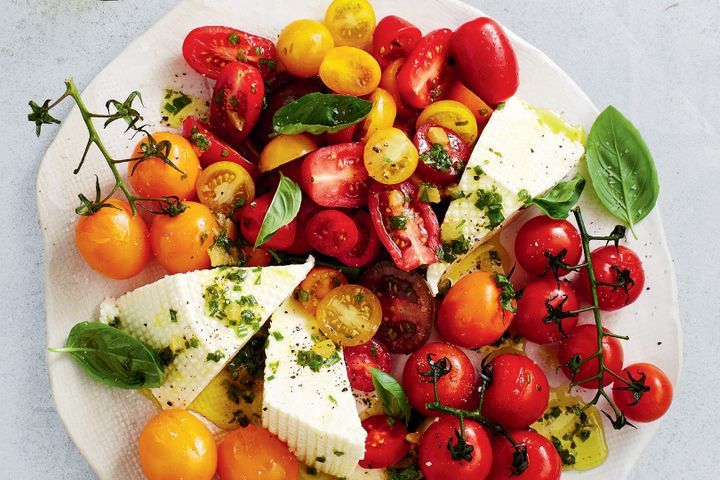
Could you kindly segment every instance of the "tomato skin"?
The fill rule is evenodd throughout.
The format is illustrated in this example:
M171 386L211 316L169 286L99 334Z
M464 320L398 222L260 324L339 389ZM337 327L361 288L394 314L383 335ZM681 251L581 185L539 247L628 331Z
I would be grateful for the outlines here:
M367 469L386 468L392 466L404 457L410 451L410 444L404 439L408 433L406 426L400 421L392 419L385 415L376 415L368 418L362 421L362 425L367 433L364 458L359 462L359 466Z
M221 480L245 480L249 479L268 480L297 480L299 476L299 463L295 456L281 440L267 430L258 426L250 424L232 431L225 436L218 446L218 473Z
M367 194L370 182L368 173L363 164L363 154L364 148L361 142L334 145L321 148L306 157L303 161L301 169L302 186L304 191L319 205L327 207L348 208L355 208L364 206L367 202Z
M377 88L370 94L368 99L373 102L372 110L362 123L361 131L362 133L362 141L366 142L371 136L379 130L385 128L392 127L395 121L397 109L395 100L391 93L381 88Z
M375 339L372 339L368 342L359 346L346 347L343 349L349 381L352 388L358 390L365 392L371 392L375 390L372 380L371 368L375 368L390 374L392 367L392 358L386 347Z
M320 65L325 56L335 45L333 37L328 28L320 22L304 19L295 21L287 25L280 33L277 44L278 57L288 71L295 77L306 78L314 77L318 74Z
M515 450L506 438L499 436L491 438L493 457L492 469L487 480L509 480L513 479L526 480L560 480L562 471L562 462L559 455L551 442L533 430L513 430L509 433L515 441L527 447L528 461L528 468L519 475L513 475L511 468Z
M359 233L355 222L347 215L339 210L331 209L324 209L314 214L309 220L305 229L305 235L307 240L313 248L324 254L331 256L335 256L352 249L357 242L359 237Z
M382 67L384 68L393 60L409 55L413 48L422 37L420 29L408 21L400 17L393 15L389 15L380 20L377 25L373 37L373 44L372 51L374 56Z
M256 124L262 110L265 89L263 79L259 71L255 67L239 62L233 62L228 64L223 68L215 85L210 107L210 124L213 130L222 138L226 140L234 147L238 148Z
M259 169L264 173L281 167L289 164L295 160L302 157L319 148L311 136L305 134L285 135L281 134L272 139L263 149L260 158Z
M562 259L565 264L574 265L578 263L582 254L582 247L579 232L568 220L558 220L542 215L529 220L519 229L515 242L515 252L516 258L521 267L529 274L541 276L550 273L549 260L545 255L559 256L563 250L567 251ZM563 276L570 272L564 269L558 269L558 275Z
M399 91L403 100L413 107L421 109L433 102L440 99L446 93L448 78L447 63L450 50L450 40L453 32L448 29L440 29L431 32L418 41L398 72L397 81Z
M366 0L333 0L326 11L324 23L330 31L337 46L350 46L365 49L369 47L376 23L375 13L370 3Z
M460 431L460 420L454 416L443 416L430 426L421 439L418 454L418 463L422 473L427 480L474 479L485 479L490 471L493 461L492 447L488 435L479 423L469 419L464 419L464 430L466 442L473 447L471 454L472 458L469 462L465 460L457 461L452 459L447 442L452 441L453 445L457 445L456 431Z
M315 316L319 302L334 289L342 285L346 285L348 281L345 275L339 270L332 268L321 266L315 266L301 283L296 290L296 298L300 301L302 305L311 315Z
M494 106L506 100L516 93L519 85L519 71L516 55L502 27L492 19L485 17L480 17L462 25L454 32L450 41L450 48L458 64L464 82L473 92L490 105Z
M389 92L395 100L397 113L398 116L404 118L411 118L417 115L417 110L405 103L400 93L397 81L398 73L405 62L405 58L399 58L392 61L386 66L383 69L379 86Z
M473 113L476 119L479 132L481 132L489 120L494 110L484 101L459 81L456 81L450 88L447 97L449 99L457 101L468 107Z
M303 196L300 209L296 218L296 223L298 227L293 244L289 247L285 249L286 252L295 255L304 255L312 252L312 247L306 238L305 231L307 223L314 214L322 208L319 206L308 197L304 195ZM292 179L292 177L286 173L286 175Z
M260 248L254 248L251 246L246 245L246 246L241 247L241 258L240 265L247 267L261 267L270 266L272 259L272 257L268 250Z
M326 140L328 145L335 145L354 142L356 139L356 133L358 130L359 124L354 124L334 133L326 133Z
M241 233L246 240L254 245L261 227L264 218L269 208L275 193L271 192L258 197L252 202L240 208L235 210L234 218L239 224ZM295 218L290 223L282 227L266 242L261 246L266 249L272 249L283 250L291 246L294 242L297 229L297 223Z
M434 401L433 383L421 374L429 371L428 355L436 362L446 357L450 367L450 372L438 379L437 384L439 400L445 405L457 408L470 408L474 398L476 376L474 367L465 353L457 347L447 342L433 342L425 345L414 352L408 359L403 371L403 379L402 383L411 406L427 417L437 415L426 408L426 404Z
M374 91L379 84L381 76L381 69L375 58L365 51L355 47L345 46L336 46L325 55L319 69L320 78L329 89L340 94L359 96L368 95Z
M537 364L527 357L513 354L504 354L496 357L490 362L491 381L485 391L482 412L485 417L499 423L507 428L525 428L541 417L548 405L550 389L547 379L543 371Z
M80 254L90 267L105 276L115 279L125 279L133 277L142 271L147 265L151 256L148 227L139 215L133 215L130 205L126 202L115 199L110 199L106 202L113 207L104 207L90 216L80 216L75 226L75 243Z
M341 252L336 257L344 264L351 267L363 267L373 262L377 257L380 252L381 246L380 241L376 234L372 220L369 214L362 210L357 210L351 216L358 230L358 240L355 245L349 250Z
M466 163L470 155L470 150L465 142L455 133L448 129L430 124L426 124L418 128L414 137L414 143L420 156L417 169L417 173L430 182L439 185L445 185L459 178L463 171ZM451 164L447 169L440 168L432 162L428 154L435 143L428 138L428 133L431 128L438 129L443 131L448 140L446 144L442 146L449 157Z
M576 327L570 337L562 342L557 355L559 364L566 363L577 354L582 360L591 356L598 350L597 330L595 324L587 324ZM624 354L622 345L619 339L612 337L604 336L602 341L604 364L610 370L619 374L623 367ZM598 373L598 359L594 358L582 365L575 377L575 381L580 381L590 378ZM603 385L607 386L614 381L614 377L606 371L603 376ZM598 380L591 380L579 384L585 388L597 388ZM571 372L569 366L563 366L562 370L566 377L572 379Z
M593 268L597 282L604 283L617 283L619 279L618 268L621 272L628 271L630 282L627 293L622 288L604 285L597 286L598 302L600 309L606 311L612 311L620 309L635 302L644 289L645 277L641 259L635 252L624 246L607 245L596 249L590 253L593 264ZM577 281L578 291L586 301L592 302L590 287L587 269L582 269Z
M613 398L616 404L629 420L637 422L651 422L657 420L665 414L671 405L673 397L673 386L666 374L660 368L648 363L636 363L624 368L620 375L629 380L640 380L643 374L645 375L644 385L650 389L643 393L639 401L634 405L633 392L620 389L627 387L624 383L616 380L613 386Z
M513 320L513 324L520 335L530 341L540 344L545 344L558 341L572 333L578 322L578 315L559 319L561 330L556 323L546 323L545 319L552 318L546 302L555 308L565 312L579 309L579 302L575 291L570 283L564 280L556 280L552 278L539 278L530 280L523 290L523 294L518 301L517 311Z

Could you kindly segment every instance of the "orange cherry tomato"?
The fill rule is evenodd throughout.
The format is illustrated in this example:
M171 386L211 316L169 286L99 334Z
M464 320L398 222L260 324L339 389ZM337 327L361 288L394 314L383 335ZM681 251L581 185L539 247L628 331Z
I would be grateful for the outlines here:
M261 172L266 172L277 168L299 158L304 156L313 151L318 149L318 145L309 135L303 134L298 134L294 135L279 135L271 140L264 148L261 154L259 166Z
M156 198L166 196L176 196L182 201L194 197L196 184L201 168L199 160L191 144L182 136L168 132L158 132L152 135L156 145L180 171L175 169L156 156L130 162L128 166L129 181L133 188L139 196ZM138 143L133 154L133 158L139 158L144 156L143 149L147 149L149 145L147 137ZM165 141L170 143L169 151L161 148Z
M170 273L181 273L201 269L210 268L211 263L208 251L215 241L216 236L220 233L221 227L209 209L205 206L196 202L188 201L183 203L187 207L184 212L174 217L163 215L156 215L152 223L150 231L151 244L153 253L160 264Z
M211 480L214 476L217 466L217 448L211 432L198 418L186 410L172 409L161 411L147 423L140 434L139 443L139 455L141 467L148 480Z
M346 276L339 270L332 268L321 266L316 266L310 272L304 280L300 284L295 292L295 296L309 313L315 315L318 306L321 300L337 287L348 283Z
M493 112L492 108L473 92L460 82L456 81L451 87L448 92L447 99L458 101L470 109L476 119L477 124L480 131L488 122Z
M149 262L151 253L148 230L145 223L139 215L133 215L130 205L122 200L111 199L106 202L112 207L104 207L93 214L88 216L80 216L77 222L75 230L75 241L79 252L91 268L108 277L115 279L127 279L141 272Z
M388 91L393 97L396 103L397 114L401 117L411 117L415 114L415 110L404 102L401 98L397 84L397 75L404 62L404 58L399 58L394 60L383 69L381 76L380 87Z
M383 128L392 127L394 124L397 112L396 102L392 95L386 89L378 88L368 97L373 103L371 111L362 123L362 141L366 142L374 133Z
M241 253L240 262L242 266L249 267L262 267L269 266L272 260L272 256L268 250L260 248L255 248L246 245L241 248Z
M304 19L295 21L286 26L280 33L277 44L277 55L284 66L294 77L309 78L317 75L322 61L325 56L335 45L332 34L328 28L320 22Z
M327 87L336 92L341 94L359 96L367 95L377 88L381 77L381 70L377 60L368 53L355 47L342 46L334 48L327 53L320 66L319 71L320 78Z
M223 439L218 448L218 473L221 480L297 480L299 476L299 463L295 456L281 440L264 428L251 424L232 431Z

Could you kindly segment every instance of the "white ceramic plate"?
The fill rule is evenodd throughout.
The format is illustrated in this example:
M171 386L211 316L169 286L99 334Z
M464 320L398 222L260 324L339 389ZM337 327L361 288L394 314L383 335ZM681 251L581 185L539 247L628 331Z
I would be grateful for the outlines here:
M87 133L76 108L65 121L40 166L37 181L37 202L44 239L47 336L49 346L63 345L73 324L95 318L98 303L107 295L117 295L158 278L163 274L155 264L139 277L126 281L109 281L88 268L74 248L73 233L78 192L92 193L95 173L106 188L113 180L100 156L92 153L80 175L71 174L83 150ZM159 107L164 88L173 87L195 95L207 95L212 84L192 71L181 58L183 36L192 28L209 24L228 25L274 39L284 25L300 17L321 19L330 0L267 0L259 1L219 0L185 0L133 43L96 77L83 93L87 105L99 112L108 98L124 99L131 90L140 90L146 103L145 118L152 126L159 126ZM89 379L68 356L49 354L48 361L51 384L58 412L77 447L100 478L130 480L142 477L136 452L139 430L155 411L150 402L136 392L108 388ZM675 280L658 209L637 227L638 240L629 242L645 262L648 290L630 307L605 317L610 328L631 336L631 342L626 345L626 362L649 361L662 367L676 384L681 366L681 340ZM508 32L519 58L521 77L520 95L533 104L548 107L589 129L598 111L575 83L551 60L517 36ZM426 31L441 27L455 27L482 13L456 0L372 0L378 19L388 14L402 15ZM571 471L567 477L624 479L661 423L656 423L616 432L606 425L610 456L607 462L597 469L579 474ZM608 232L616 222L601 211L588 187L582 205L591 231ZM133 144L119 125L102 133L111 153L126 158Z

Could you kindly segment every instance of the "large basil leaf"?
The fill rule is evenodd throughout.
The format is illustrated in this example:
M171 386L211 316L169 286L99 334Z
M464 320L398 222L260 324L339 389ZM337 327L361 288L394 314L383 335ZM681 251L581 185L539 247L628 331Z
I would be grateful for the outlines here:
M164 380L164 369L157 352L144 343L123 331L100 322L83 322L75 325L71 330L65 348L49 349L54 352L62 352L70 354L93 379L111 386L128 389L152 388L160 386Z
M658 178L653 159L646 144L633 124L614 107L609 106L595 121L588 136L586 159L593 186L600 200L612 215L626 223L632 230L635 224L642 220L655 206L659 190Z
M281 178L277 189L262 223L254 245L256 248L266 242L282 227L290 223L297 215L299 211L302 199L302 195L300 187L290 179L281 173Z
M546 193L531 199L529 203L535 205L548 216L555 219L566 219L570 211L575 205L580 197L585 185L585 181L583 177L577 174L570 180L558 183L555 187Z
M396 379L390 375L376 368L371 369L373 383L377 393L383 405L385 411L388 416L402 418L407 423L409 422L411 411L408 399L402 387Z
M334 94L310 93L276 111L273 118L273 128L277 134L295 134L305 132L316 134L328 132L333 133L357 123L363 119L371 112L372 102L352 96Z

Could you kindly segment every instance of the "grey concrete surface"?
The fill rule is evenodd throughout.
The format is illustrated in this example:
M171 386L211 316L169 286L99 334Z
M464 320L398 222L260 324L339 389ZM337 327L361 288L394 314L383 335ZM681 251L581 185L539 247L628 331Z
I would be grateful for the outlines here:
M716 404L720 391L716 343L720 337L720 302L717 288L720 191L720 28L720 3L716 0L524 0L470 0L546 52L571 75L598 105L615 104L640 128L655 156L662 185L660 201L677 274L685 340L685 368L672 410L635 469L631 479L714 479L720 458L717 447L720 412ZM4 329L0 335L0 479L84 479L94 476L67 436L55 412L46 377L41 245L34 198L35 171L52 136L51 131L38 140L26 120L28 100L57 96L61 91L63 78L71 73L79 85L84 85L137 35L175 4L177 0L2 0L3 14L0 18L0 119L2 143L0 185L0 318Z

